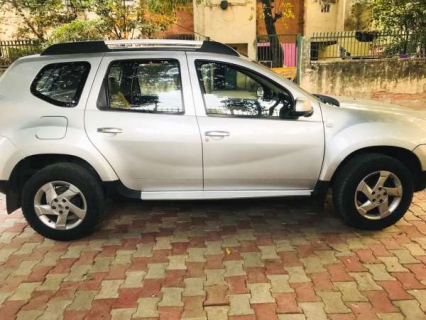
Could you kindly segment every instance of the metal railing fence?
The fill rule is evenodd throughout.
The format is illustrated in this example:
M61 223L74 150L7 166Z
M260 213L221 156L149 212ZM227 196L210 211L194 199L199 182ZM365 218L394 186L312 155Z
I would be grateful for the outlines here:
M352 31L350 32L333 32L315 33L311 38L311 60L336 59L373 59L386 58L398 56L403 58L416 57L426 57L426 33L392 33L373 31Z
M42 49L40 42L33 40L18 40L14 41L0 41L0 68L4 68L10 65L14 61L19 58L25 56L39 53Z
M297 44L298 34L278 34L276 35L262 35L257 37L257 61L271 68L293 67L297 67L297 61L298 57Z

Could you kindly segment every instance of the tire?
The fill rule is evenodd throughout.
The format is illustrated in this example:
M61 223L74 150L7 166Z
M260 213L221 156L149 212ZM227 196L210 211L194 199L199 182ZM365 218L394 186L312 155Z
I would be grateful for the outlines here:
M81 166L69 163L59 163L45 167L33 175L26 183L23 188L22 195L22 208L23 214L30 226L37 232L43 236L50 239L62 241L68 241L82 238L92 233L100 219L101 215L104 211L105 200L103 190L101 184L95 175Z
M346 223L351 226L359 229L370 230L379 230L390 226L394 224L402 218L408 209L412 201L414 189L413 177L408 168L399 161L391 157L380 154L364 154L355 157L345 164L336 177L333 184L333 200L335 207ZM383 186L379 187L381 179L385 181ZM363 181L371 188L369 189L364 185ZM387 212L385 203L387 203L389 209ZM365 211L368 209L372 211Z

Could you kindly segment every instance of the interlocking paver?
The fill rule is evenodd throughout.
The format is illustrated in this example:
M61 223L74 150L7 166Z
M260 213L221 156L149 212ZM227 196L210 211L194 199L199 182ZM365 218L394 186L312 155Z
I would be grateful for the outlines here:
M407 292L417 299L416 300L420 303L420 307L425 313L426 311L426 290L410 290Z
M397 257L379 257L379 258L385 265L388 272L409 272L409 270L401 265Z
M244 276L246 275L246 273L243 269L243 266L244 262L239 260L235 261L226 261L223 263L226 269L226 271L224 275L225 277Z
M247 286L251 293L251 297L250 302L251 304L262 303L274 303L275 299L271 296L271 285L267 283L251 283L253 284L248 284Z
M285 267L285 270L288 272L289 276L289 283L295 283L310 282L313 281L309 278L307 276L305 272L303 267Z
M169 261L169 263L167 267L167 270L186 270L187 268L185 263L187 258L187 256L185 255L174 255L168 257Z
M424 256L426 255L426 251L417 243L407 243L402 245L409 250L412 256L413 254L414 258L416 256Z
M132 319L133 314L135 314L137 309L135 308L124 308L120 309L115 309L111 310L111 320L128 320Z
M395 280L395 278L388 273L385 266L381 264L365 264L364 266L367 268L372 275L374 281L378 281Z
M406 320L425 320L426 318L426 314L420 309L419 304L417 301L413 300L404 300L402 301L395 301L394 303L401 311L405 317Z
M207 319L210 320L226 320L228 319L228 315L229 307L227 306L215 306L213 307L205 307L205 308L207 315Z
M272 260L279 259L279 256L277 255L276 248L275 246L260 246L258 247L261 252L261 259L264 260Z
M300 306L303 310L307 320L326 320L327 316L324 310L324 303L320 302L307 302L305 303L301 303L299 304Z
M243 252L241 255L243 256L244 262L244 267L247 268L262 267L265 265L264 264L261 260L261 258L262 254L257 252Z
M365 291L364 294L368 299L377 313L391 313L398 312L398 309L393 305L392 304L388 297L387 293L384 291Z
M204 290L204 284L206 280L203 278L187 278L184 280L185 284L185 289L183 293L183 296L205 296L206 292Z
M76 291L75 297L73 301L67 308L67 310L90 310L92 306L92 302L96 295L97 295L98 291L84 290L80 291Z
M38 262L39 261L23 261L19 266L13 273L16 276L25 276L31 274L31 272L34 267Z
M44 310L31 310L27 311L20 311L18 312L16 320L36 320L39 316L43 314Z
M163 295L162 299L159 303L158 306L177 307L183 307L184 305L182 301L182 294L184 290L183 288L167 288L163 287L162 290Z
M118 290L122 284L123 284L124 280L106 280L101 283L101 288L100 292L96 295L94 299L103 299L114 298L118 298Z
M224 279L225 270L223 269L206 269L205 272L207 279L204 283L205 286L212 286L223 285L227 285L227 284Z
M34 290L39 287L41 283L37 282L32 282L34 283L22 283L18 286L16 291L14 295L13 295L7 300L12 301L26 301L30 299L32 294Z
M287 275L267 275L267 277L271 283L272 289L271 287L271 292L274 293L283 293L294 292L294 289L290 287L289 282L289 276Z
M383 290L373 279L372 275L369 273L364 272L360 272L358 273L350 273L350 275L354 278L358 285L359 290L363 291L372 290Z
M158 279L165 278L165 270L167 266L167 264L165 263L151 263L153 264L148 264L148 272L146 276L144 277L147 279Z
M248 294L239 294L237 295L229 295L230 305L229 315L232 316L249 315L254 314L254 310L250 307L250 295Z
M142 282L145 277L147 273L144 271L127 271L126 273L126 277L124 282L121 286L121 288L139 288L142 284Z
M325 305L325 312L328 313L332 314L351 313L350 309L345 306L342 299L342 294L339 292L317 292L318 296L320 296L323 301Z
M188 251L188 256L186 261L189 262L204 262L206 261L205 256L206 249L204 248L190 248L186 251Z
M360 291L359 291L356 283L354 282L335 282L335 284L339 290L342 294L342 300L346 302L350 302L367 301L367 298L362 295Z
M113 320L131 319L252 320L280 320L323 319L338 320L375 319L393 320L425 318L426 304L426 192L415 196L412 213L392 227L375 233L358 231L345 227L339 218L328 210L324 215L311 215L311 209L300 202L281 204L281 200L201 203L194 202L145 204L129 203L111 204L111 212L95 236L69 243L57 242L41 238L25 223L19 211L10 216L0 209L0 319L59 319L70 320L107 318Z
M43 320L60 319L66 308L71 302L71 300L63 300L57 299L55 300L50 300L46 309L43 314L39 317L36 319L40 320Z
M157 306L161 298L157 298L153 297L154 298L139 298L137 302L138 302L138 305L137 310L133 317L138 318L151 318L149 317L155 318L159 316Z
M396 256L401 264L405 265L406 264L420 263L418 262L420 261L413 257L408 249L403 249L405 250L390 250L390 252Z
M325 269L324 269L323 265L319 257L308 257L308 258L304 258L300 259L304 265L305 269L306 274L317 273L325 272L327 270Z
M323 265L327 265L336 263L338 260L335 255L335 253L334 251L326 250L322 250L320 251L315 251L315 254L320 258L322 266Z

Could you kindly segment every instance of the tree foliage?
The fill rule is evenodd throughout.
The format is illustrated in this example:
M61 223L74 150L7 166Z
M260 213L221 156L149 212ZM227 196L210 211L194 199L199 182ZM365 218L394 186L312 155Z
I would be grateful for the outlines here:
M101 24L104 26L104 30L109 30L110 32L107 36L112 39L126 39L138 37L151 38L155 33L166 29L175 22L175 17L173 13L163 14L157 12L151 9L145 1L141 0L128 6L125 1L107 0L97 0L92 3L91 9L98 15Z
M410 32L426 32L426 1L422 0L371 0L373 19L377 26L385 31L409 33Z
M106 32L104 25L97 20L74 20L70 22L59 27L55 29L49 37L49 43L54 43L75 41L94 40L98 40L103 38Z
M22 38L36 38L42 42L47 41L47 34L51 29L76 19L79 13L87 6L87 0L69 0L69 6L65 7L62 0L0 0L0 10L12 10L22 19L22 23L19 27L18 32L18 36Z
M158 32L166 29L175 22L176 18L173 9L178 6L186 3L190 0L138 0L130 4L123 0L0 0L0 10L13 10L22 20L16 36L20 38L37 38L40 42L55 41L71 41L81 39L105 38L114 39L126 39L138 37L151 38ZM89 20L87 16L90 12L97 14Z
M426 0L370 0L372 8L372 17L376 27L387 33L398 34L401 36L395 38L393 49L397 52L402 53L407 53L411 46L424 51L426 47Z
M147 4L150 9L154 12L161 14L169 14L173 13L176 7L183 6L190 4L192 5L192 0L147 0ZM201 3L201 0L197 0L198 3Z

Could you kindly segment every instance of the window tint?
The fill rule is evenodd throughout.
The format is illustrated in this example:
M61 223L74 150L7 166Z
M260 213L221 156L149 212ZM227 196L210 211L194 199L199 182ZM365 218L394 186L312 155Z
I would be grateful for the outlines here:
M55 105L65 107L75 107L78 103L90 70L90 64L87 62L71 62L69 63L61 63L48 65L43 68L36 77L31 87L31 92L37 97Z
M206 106L206 113L209 115L217 115L238 117L288 119L293 119L293 100L288 92L262 77L245 69L239 68L235 66L221 63L214 62L198 61L196 63L197 71Z
M107 106L98 106L102 109L135 111L149 113L182 114L184 110L183 105L180 71L178 61L172 60L140 60L136 61L117 61L112 64L107 74L106 81Z

